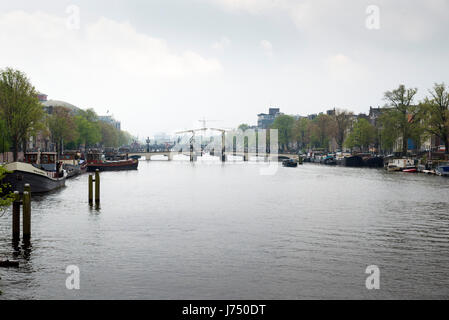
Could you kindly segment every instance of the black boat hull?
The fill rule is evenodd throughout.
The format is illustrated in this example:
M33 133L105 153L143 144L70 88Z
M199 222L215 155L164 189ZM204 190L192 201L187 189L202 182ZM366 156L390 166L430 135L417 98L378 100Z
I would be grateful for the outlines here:
M40 194L49 192L60 188L65 186L65 177L57 179L53 179L39 175L28 172L16 171L7 174L2 181L2 184L6 184L8 189L11 191L19 191L19 193L23 193L25 184L30 184L32 194Z
M357 156L350 156L352 157L348 157L344 158L342 162L343 166L350 167L362 167L364 166L364 162L362 158L363 157Z
M98 169L100 171L116 171L133 170L137 170L138 166L138 161L135 162L131 164L112 165L92 164L88 164L87 167L87 171L90 172L94 172Z

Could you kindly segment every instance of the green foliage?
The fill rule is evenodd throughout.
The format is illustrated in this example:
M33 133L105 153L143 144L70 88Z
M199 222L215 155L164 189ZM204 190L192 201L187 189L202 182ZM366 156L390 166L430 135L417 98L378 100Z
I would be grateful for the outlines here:
M382 126L386 129L382 134L387 141L391 142L399 137L402 138L402 154L406 156L408 147L408 139L416 135L420 124L417 118L418 108L413 103L413 99L417 92L417 88L406 89L404 85L400 85L397 89L385 93L384 97L387 102L387 107L383 119ZM392 134L392 137L387 135Z
M422 122L423 127L426 132L437 136L445 143L446 148L445 153L449 153L449 90L444 83L439 84L435 84L433 90L429 91L430 97L426 97L423 102L419 106L419 117Z
M319 114L312 122L310 141L311 139L311 146L317 148L322 148L326 150L328 149L331 136L334 129L333 122L331 117L325 114Z
M280 145L281 145L283 150L285 150L292 138L292 131L295 123L295 119L291 116L285 115L281 115L277 117L276 118L271 127L273 129L277 129L278 131L278 141Z
M304 148L309 145L310 141L310 131L311 125L310 121L306 118L301 118L297 120L296 119L293 129L293 138L297 144L299 148L305 149Z
M37 92L24 73L7 67L5 70L0 70L0 119L4 120L6 129L11 140L14 153L14 160L17 160L18 148L19 144L30 136L30 134L41 128L41 120L44 115L43 109L37 98Z
M75 122L75 117L71 113L70 109L62 107L55 107L52 114L47 117L47 125L49 130L51 134L52 139L56 144L59 153L61 150L61 146L63 141L75 141L78 137L77 126Z
M6 186L5 185L0 183L0 210L2 210L4 209L12 203L13 199L13 193L6 192L5 190ZM0 182L1 182L7 172L5 168L4 170L4 167L0 166Z
M356 121L351 132L345 140L344 145L348 148L352 149L357 148L361 150L359 151L364 151L368 149L369 145L375 141L376 135L376 130L374 126L367 120L362 118Z
M100 121L99 125L101 132L102 139L101 140L101 144L105 147L118 147L119 145L119 132L115 127L108 123Z
M119 146L121 146L128 145L132 143L133 138L131 134L125 131L120 130L119 133Z
M246 131L248 128L249 130L249 125L244 123L242 125L241 123L238 127L239 130Z
M9 134L7 130L5 121L2 119L0 119L0 152L5 152L9 151L10 145L10 139Z
M333 136L334 136L338 146L341 149L345 140L348 128L350 127L352 120L353 113L345 110L341 110L337 109L334 116L333 117L334 125L334 129Z
M97 121L90 121L91 117L90 117L84 113L80 114L82 115L75 116L75 123L77 127L78 134L77 145L84 145L87 147L94 146L101 141L101 129Z

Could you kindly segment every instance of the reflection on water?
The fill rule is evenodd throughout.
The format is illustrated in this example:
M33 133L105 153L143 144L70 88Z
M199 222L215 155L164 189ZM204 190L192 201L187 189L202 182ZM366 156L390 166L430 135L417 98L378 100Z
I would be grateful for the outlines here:
M20 259L21 266L17 269L0 269L2 299L29 298L35 299L122 298L172 299L237 299L370 298L449 298L449 179L417 174L389 173L379 170L330 167L308 164L294 168L279 168L274 176L260 175L259 165L252 163L191 163L184 161L141 161L138 171L102 173L101 210L90 209L87 202L87 174L69 181L64 189L32 200L32 242L30 247L13 246L11 240L11 216L9 212L0 218L0 259ZM365 289L366 267L373 264L379 266L381 273L381 290ZM81 290L67 290L65 269L69 264L80 267Z

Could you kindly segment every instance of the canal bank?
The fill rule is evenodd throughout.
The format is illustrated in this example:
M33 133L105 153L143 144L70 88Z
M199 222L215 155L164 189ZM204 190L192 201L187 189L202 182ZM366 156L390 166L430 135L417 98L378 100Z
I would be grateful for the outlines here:
M10 213L0 217L0 257L19 259L20 269L0 269L0 299L26 298L73 299L83 298L214 299L390 298L446 298L449 294L449 209L449 179L437 179L431 176L389 173L384 170L304 165L297 168L280 167L273 176L261 175L258 165L247 163L197 163L159 161L149 162L141 161L138 171L102 172L102 201L100 210L90 209L87 200L87 174L68 181L66 187L48 195L35 198L32 204L33 220L32 246L15 254L10 241ZM366 266L377 264L381 271L381 291L369 291L365 288ZM80 290L66 290L66 269L68 265L77 265L80 270Z

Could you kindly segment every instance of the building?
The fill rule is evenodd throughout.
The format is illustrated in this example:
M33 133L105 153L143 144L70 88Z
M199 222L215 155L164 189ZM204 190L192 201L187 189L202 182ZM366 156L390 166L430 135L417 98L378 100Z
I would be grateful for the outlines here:
M374 108L370 106L370 110L368 116L369 120L372 125L377 126L378 119L382 113L382 109L380 107Z
M114 119L112 115L108 115L104 116L100 116L98 117L100 121L106 122L106 123L110 124L118 130L121 130L121 122Z
M280 112L280 108L269 108L269 110L268 114L264 113L257 114L258 118L257 127L260 129L266 129L270 127L273 123L276 117L283 114Z

